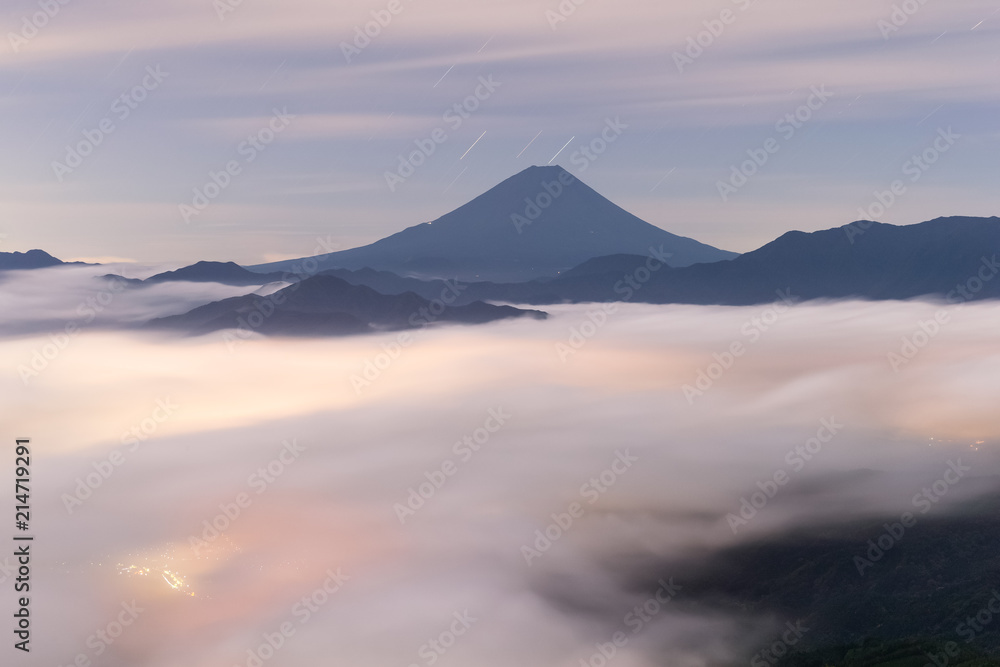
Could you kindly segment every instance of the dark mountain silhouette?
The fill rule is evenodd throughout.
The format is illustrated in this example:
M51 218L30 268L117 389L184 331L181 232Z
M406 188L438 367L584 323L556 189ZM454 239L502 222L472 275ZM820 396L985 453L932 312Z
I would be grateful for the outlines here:
M26 252L0 252L0 270L12 270L44 268L66 264L66 263L58 259L39 249L33 249Z
M960 298L966 300L1000 297L1000 280L993 280L1000 268L995 266L995 254L1000 253L1000 218L975 218L951 217L908 226L864 222L812 233L790 232L757 250L706 271L707 265L658 272L636 296L637 300L661 303L729 304L736 305L763 303L774 299L776 290L789 289L799 299L847 298L856 297L876 300L903 299L932 295L945 297L972 282L979 281L979 289Z
M298 281L298 276L282 273L259 273L247 270L234 262L198 262L189 266L185 266L173 271L164 271L143 280L136 278L127 278L112 273L98 278L126 284L130 287L139 287L161 283L183 281L198 283L218 283L240 287L258 286L281 281Z
M233 262L200 261L195 264L172 271L165 272L151 276L142 282L150 284L173 281L206 282L214 282L237 286L257 286L272 282L286 280L293 276L280 272L264 273L250 271Z
M858 222L844 227L810 233L790 232L759 249L709 271L700 266L656 275L651 282L655 300L694 303L758 303L771 299L776 289L791 288L802 299L859 297L870 299L905 299L928 295L945 296L971 283L976 289L961 300L1000 297L1000 280L993 279L1000 270L994 263L1000 251L1000 218L948 217L908 226L899 226L870 222Z
M148 327L172 329L198 334L225 329L243 329L271 335L346 335L378 331L418 328L438 322L477 324L515 317L530 316L543 319L544 313L476 302L460 306L446 306L442 303L433 304L429 300L412 293L385 295L364 286L357 286L333 276L314 276L265 297L254 294L231 298L201 306L181 315L157 319L148 323Z
M561 302L624 301L718 305L751 305L775 301L779 289L799 300L853 298L880 300L936 296L956 302L1000 297L1000 218L953 217L907 226L865 222L813 233L789 232L769 244L730 261L671 268L653 257L638 255L616 255L594 258L551 279L514 283L475 282L461 285L460 303L476 300L488 300L541 305ZM397 277L395 287L425 294L441 290L443 282L427 283ZM372 273L354 272L344 279L364 285ZM386 287L393 281L379 275L379 282Z
M457 209L432 222L411 227L367 246L323 255L324 266L343 269L374 269L421 277L458 278L464 280L521 281L556 275L595 257L619 253L644 253L662 246L674 266L728 260L737 255L676 235L643 221L608 200L560 167L530 167ZM300 260L248 267L256 271L290 271Z
M200 261L192 265L154 275L144 280L127 278L113 274L100 276L101 279L124 282L133 287L176 281L201 282L212 282L235 286L258 286L283 280L294 281L298 280L297 276L278 272L274 273L260 273L250 271L233 262Z
M1000 665L1000 635L993 629L970 636L955 633L991 599L1000 580L1000 500L996 492L920 520L919 527L905 531L905 537L887 552L873 552L875 543L900 514L815 525L787 530L711 553L692 553L678 561L646 563L630 587L640 591L665 574L685 583L682 605L707 613L721 613L751 622L762 618L795 619L810 630L787 659L769 664L810 666L837 665L929 665L928 652L940 653L948 641L974 652L966 658L993 656L991 661L968 664ZM978 478L981 488L996 487L996 478ZM743 664L750 663L752 653L763 647L750 648ZM859 654L869 654L869 661L858 661ZM923 652L906 650L926 644ZM875 474L856 471L850 475Z

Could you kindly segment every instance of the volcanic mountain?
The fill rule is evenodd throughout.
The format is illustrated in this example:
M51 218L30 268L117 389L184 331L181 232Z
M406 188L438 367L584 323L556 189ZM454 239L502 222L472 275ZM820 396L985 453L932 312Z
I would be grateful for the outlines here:
M900 300L927 296L944 298L954 303L1000 297L1000 218L948 217L903 227L861 220L839 228L810 232L791 231L758 249L730 261L699 264L678 268L664 266L655 253L618 254L591 259L553 278L513 283L471 282L463 287L457 303L479 300L540 305L567 302L626 301L715 305L749 305L773 302L780 293L789 293L799 300L857 298L875 300ZM426 282L398 277L384 272L333 270L334 274L354 284L367 285L387 294L412 291L430 298L447 287L441 281Z
M648 254L651 247L669 255L669 263L675 267L733 259L736 255L666 231L644 221L608 200L559 166L529 168L509 178L468 203L434 221L414 226L366 246L322 255L322 266L334 269L377 269L420 278L457 278L464 281L483 280L514 282L553 276L595 257L617 254ZM247 267L260 272L291 271L300 259Z

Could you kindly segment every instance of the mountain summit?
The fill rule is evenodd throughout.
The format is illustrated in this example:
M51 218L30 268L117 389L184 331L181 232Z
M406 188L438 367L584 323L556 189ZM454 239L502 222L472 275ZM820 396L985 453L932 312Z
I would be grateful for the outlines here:
M64 264L66 263L41 250L37 249L33 249L26 252L0 252L0 270L11 270L45 268Z
M673 267L732 259L736 255L666 231L643 221L605 198L561 167L533 167L519 172L468 203L434 221L414 226L369 245L322 256L326 268L385 270L422 277L442 277L475 280L518 281L553 276L595 257L617 254L649 255L651 248L670 254ZM254 271L290 271L297 260L253 266Z

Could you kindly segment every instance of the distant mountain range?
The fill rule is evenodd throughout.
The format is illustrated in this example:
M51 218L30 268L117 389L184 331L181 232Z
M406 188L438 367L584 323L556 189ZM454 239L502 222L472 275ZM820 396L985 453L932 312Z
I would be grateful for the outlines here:
M596 258L552 280L513 284L470 284L463 298L541 304L568 301L627 301L713 305L751 305L775 301L777 290L787 291L801 300L855 298L881 300L936 296L956 302L1000 297L1000 218L973 218L953 217L907 226L864 222L812 233L790 232L759 249L730 261L673 268L654 262L650 256L616 256Z
M367 246L322 255L322 265L342 269L377 269L420 278L455 278L465 281L481 280L515 282L555 276L593 257L617 253L642 254L654 246L669 254L672 267L732 259L737 255L668 232L648 223L620 208L560 167L530 167L509 178L477 198L434 221L411 227ZM257 272L290 271L302 261L294 260L247 267Z
M541 305L568 302L630 301L662 304L749 305L773 302L779 289L800 300L854 298L881 300L936 296L957 302L1000 297L1000 263L1000 218L975 218L953 217L903 227L865 221L838 228L810 233L790 232L755 251L727 261L672 268L656 257L659 253L609 255L591 259L553 278L516 283L464 282L457 303L482 300ZM448 287L446 282L415 280L384 271L333 269L321 272L389 294L411 291L430 299Z
M268 283L286 280L291 276L283 273L262 273L250 271L233 262L200 261L195 264L171 271L159 273L143 280L126 278L111 273L102 278L113 279L135 286L181 281L192 282L212 282L236 286L260 286Z
M276 293L286 300L256 329L264 333L353 333L409 327L411 316L446 294L449 307L435 322L480 322L542 313L492 306L486 302L540 305L574 302L630 301L660 304L749 305L773 302L781 294L793 300L857 298L883 300L931 296L958 302L1000 297L1000 218L949 217L903 227L862 220L839 228L807 233L794 230L754 251L737 256L667 232L628 214L558 167L533 167L512 177L466 205L432 223L421 224L362 248L318 256L319 273L308 276L291 273L302 260L246 267L230 262L203 262L141 280L125 279L130 285L139 287L173 281L214 282L250 288L276 282L295 283ZM207 304L188 313L156 321L154 325L202 332L231 326L241 318L267 307L274 297L257 294ZM0 270L58 266L63 262L37 249L24 253L0 253ZM484 280L480 277L501 275L509 280Z
M420 280L373 269L329 269L277 293L290 298L259 330L264 333L352 333L407 326L407 318L444 294L453 306L439 321L483 321L527 314L523 310L492 311L485 301L540 305L560 303L628 301L660 304L747 305L770 303L780 298L790 300L857 298L880 300L935 296L957 303L1000 296L1000 222L1000 218L944 218L906 227L867 222L812 233L790 232L757 250L728 261L699 264L678 268L668 266L658 248L647 254L618 254L590 259L554 278L511 283ZM206 305L183 315L159 321L157 325L204 331L227 328L273 298L251 295ZM145 282L184 279L214 280L236 285L263 284L285 274L253 274L233 264L204 263L151 278ZM370 302L370 311L360 307Z
M271 335L345 335L420 328L437 323L481 324L498 320L520 317L545 318L545 313L477 302L452 307L443 301L432 302L415 294L384 295L364 286L353 285L333 276L314 276L267 296L253 294L221 300L194 309L185 314L157 319L148 323L149 328L172 329L194 334L201 334L219 330L234 329Z
M53 266L62 265L66 263L56 258L41 250L36 249L25 252L0 252L0 270L19 270L45 268Z
M280 281L284 278L284 273L278 272L269 274L250 271L232 262L215 262L204 261L175 270L154 275L143 282L154 283L173 281L206 282L219 282L230 285L245 286L258 285Z

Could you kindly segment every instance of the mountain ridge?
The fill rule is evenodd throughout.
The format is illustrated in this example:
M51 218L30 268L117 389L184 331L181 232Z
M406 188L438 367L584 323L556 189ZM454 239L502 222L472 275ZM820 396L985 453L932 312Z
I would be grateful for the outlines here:
M154 319L145 324L147 328L177 330L196 335L227 329L257 332L268 335L349 335L421 328L439 322L448 323L478 324L516 317L546 318L546 313L484 303L476 301L460 305L446 305L442 302L437 310L431 301L411 292L387 296L363 285L354 285L334 276L314 276L293 284L268 296L250 294L216 301L195 308L183 314Z
M992 280L1000 269L995 256L1000 253L1000 218L946 217L911 225L871 224L859 236L857 223L814 232L790 231L762 247L729 261L676 268L664 265L652 253L611 255L591 259L556 277L517 283L469 282L458 300L483 300L542 305L564 302L626 301L712 305L751 305L773 302L778 290L789 290L802 300L854 298L885 300L934 296L961 301L1000 297L1000 280ZM350 282L369 283L378 288L407 289L423 294L440 289L441 282L423 282L379 272L332 270ZM631 277L636 288L623 284Z
M318 256L331 268L386 270L419 277L454 277L465 280L502 280L511 282L554 276L591 258L609 254L645 252L646 248L663 246L672 256L672 264L679 266L732 259L737 255L675 234L640 219L609 200L559 166L533 167L523 170L436 220L415 225L365 246ZM254 271L290 271L301 259L245 267Z
M32 249L25 252L0 252L0 270L18 270L44 268L69 264L61 260L40 249ZM77 262L75 264L81 264Z

